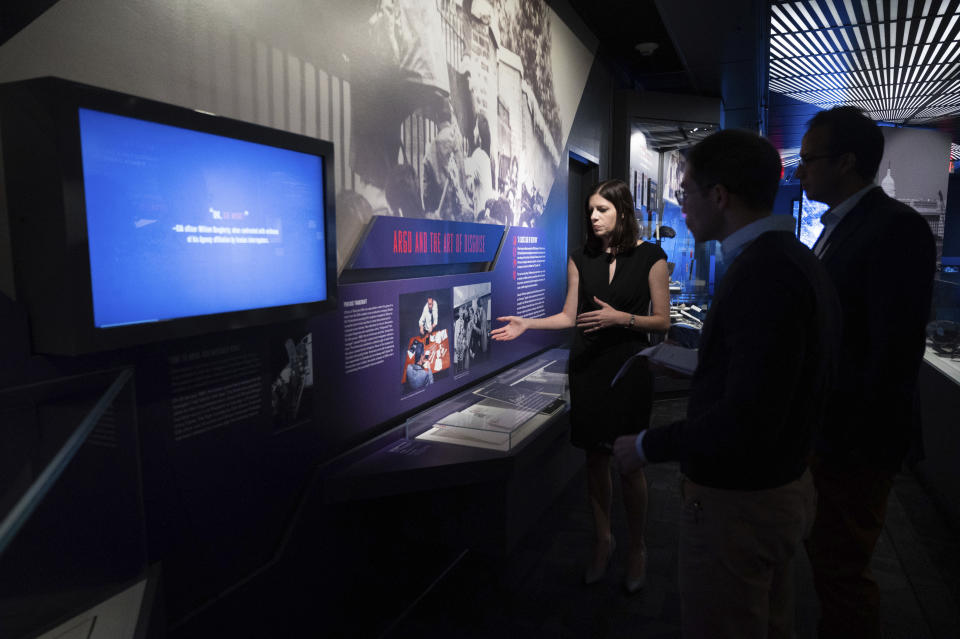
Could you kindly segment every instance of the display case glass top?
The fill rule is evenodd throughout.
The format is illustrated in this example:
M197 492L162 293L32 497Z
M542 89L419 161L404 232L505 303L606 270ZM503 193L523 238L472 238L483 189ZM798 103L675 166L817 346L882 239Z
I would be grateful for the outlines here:
M407 438L503 451L509 451L566 407L568 399L566 351L552 350L473 387L411 418L405 425Z

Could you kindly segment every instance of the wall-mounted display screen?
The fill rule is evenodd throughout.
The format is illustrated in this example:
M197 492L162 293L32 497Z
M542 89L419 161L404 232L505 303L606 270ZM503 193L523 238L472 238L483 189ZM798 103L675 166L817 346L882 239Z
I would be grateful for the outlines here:
M0 85L0 120L6 191L13 244L16 297L28 310L34 352L73 355L308 317L336 306L336 282L333 180L334 148L327 141L54 78L42 78Z
M323 301L327 295L324 250L323 157L80 107L79 119L94 320L99 328L266 307Z

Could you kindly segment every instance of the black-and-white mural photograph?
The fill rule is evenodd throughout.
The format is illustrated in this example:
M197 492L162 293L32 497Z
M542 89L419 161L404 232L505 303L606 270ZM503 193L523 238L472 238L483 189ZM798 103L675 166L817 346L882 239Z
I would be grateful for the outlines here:
M354 40L344 44L345 70L350 82L350 96L343 105L350 115L349 173L338 195L338 243L342 263L374 214L537 227L559 163L563 128L555 91L551 58L552 34L549 8L540 0L463 1L447 0L384 0L369 6L368 16L353 8L357 21Z

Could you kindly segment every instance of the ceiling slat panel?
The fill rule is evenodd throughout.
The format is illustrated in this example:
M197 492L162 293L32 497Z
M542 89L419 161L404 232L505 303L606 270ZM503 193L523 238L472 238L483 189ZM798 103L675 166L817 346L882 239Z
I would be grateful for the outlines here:
M960 114L960 106L954 84L960 85L960 0L774 0L771 9L770 46L770 88L797 100L825 108L839 104L856 104L875 117L898 123Z

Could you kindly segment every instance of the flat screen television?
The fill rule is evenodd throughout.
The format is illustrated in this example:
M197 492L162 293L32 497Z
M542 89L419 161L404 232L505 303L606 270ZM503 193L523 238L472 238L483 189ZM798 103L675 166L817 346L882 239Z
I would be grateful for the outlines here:
M17 299L28 308L34 352L74 355L211 332L296 319L336 307L336 279L332 143L317 139L54 78L42 78L0 85L0 134Z

